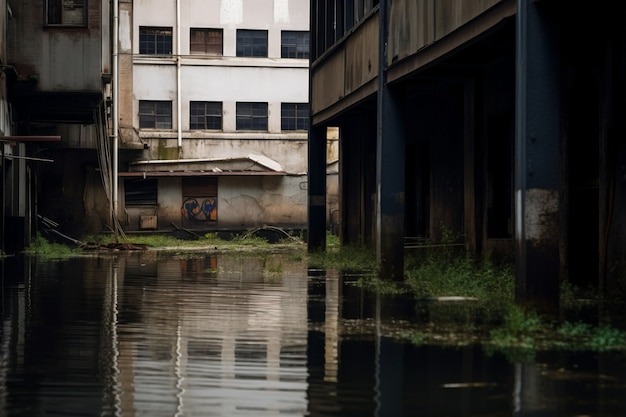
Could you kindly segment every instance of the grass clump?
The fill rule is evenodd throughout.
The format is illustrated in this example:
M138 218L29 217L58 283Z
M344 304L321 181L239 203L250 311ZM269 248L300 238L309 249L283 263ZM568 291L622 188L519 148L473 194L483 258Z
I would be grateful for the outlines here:
M30 246L25 251L25 253L34 254L42 258L49 259L61 259L76 256L80 253L77 249L74 249L66 245L48 241L45 237L38 233L32 241Z
M308 258L310 266L315 267L341 270L345 272L362 272L367 275L377 270L376 256L373 250L362 245L340 245L337 239L337 243L327 241L326 251L321 251L310 253Z
M514 289L514 274L512 265L502 264L498 265L489 259L478 259L467 253L448 249L439 250L433 249L420 256L415 256L407 261L407 265L405 273L407 283L416 296L426 298L446 296L456 296L472 298L502 305L507 305L513 303Z

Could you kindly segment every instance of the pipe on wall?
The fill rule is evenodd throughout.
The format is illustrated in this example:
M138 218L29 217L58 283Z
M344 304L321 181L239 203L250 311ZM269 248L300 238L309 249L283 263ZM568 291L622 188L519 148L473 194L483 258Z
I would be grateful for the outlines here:
M112 157L113 161L112 165L112 208L111 227L117 232L115 221L117 217L118 203L118 147L119 137L118 133L119 127L119 38L119 0L112 0L113 6L113 37L112 41L113 53L112 67L113 71L112 100L113 98L112 109L112 138L113 144Z
M180 33L181 35L180 26L180 0L176 0L176 57L177 99L177 138L179 151L182 147L182 117L181 112L182 108L181 101L181 45Z

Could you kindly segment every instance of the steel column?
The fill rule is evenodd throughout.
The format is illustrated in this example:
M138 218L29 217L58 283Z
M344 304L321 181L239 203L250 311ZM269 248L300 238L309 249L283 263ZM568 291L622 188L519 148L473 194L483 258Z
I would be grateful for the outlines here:
M532 0L517 0L516 31L516 83L515 192L516 300L519 304L547 313L558 312L559 289L560 175L559 123L560 115L559 88L559 63L555 19L551 20L547 2L536 2Z
M324 250L326 245L326 128L316 127L309 128L308 151L308 241L308 251Z
M376 166L376 244L377 260L382 278L402 280L404 271L404 201L405 165L405 145L403 112L399 92L394 91L387 83L387 51L389 0L381 0L379 14L379 62L377 108L377 143Z

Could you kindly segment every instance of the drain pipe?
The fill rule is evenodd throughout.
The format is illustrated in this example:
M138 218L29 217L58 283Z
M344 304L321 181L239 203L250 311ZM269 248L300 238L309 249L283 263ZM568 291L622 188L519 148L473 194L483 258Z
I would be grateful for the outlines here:
M180 6L180 0L176 0L176 55L177 99L177 135L179 154L182 147L182 119L181 112L182 108L181 101L181 60L180 19Z
M118 133L119 127L119 38L119 0L113 0L113 60L112 64L113 72L113 90L112 94L113 98L112 108L112 138L113 142L112 161L113 159L112 168L112 212L111 214L112 228L115 232L116 242L118 230L116 222L118 207L118 148L119 137Z

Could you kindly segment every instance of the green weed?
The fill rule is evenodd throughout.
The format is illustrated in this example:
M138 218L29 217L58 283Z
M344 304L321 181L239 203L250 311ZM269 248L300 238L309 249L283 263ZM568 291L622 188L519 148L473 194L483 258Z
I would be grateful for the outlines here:
M41 235L37 233L30 246L24 251L29 254L35 254L42 258L49 259L63 259L79 255L80 251L73 249L66 245L50 242Z

